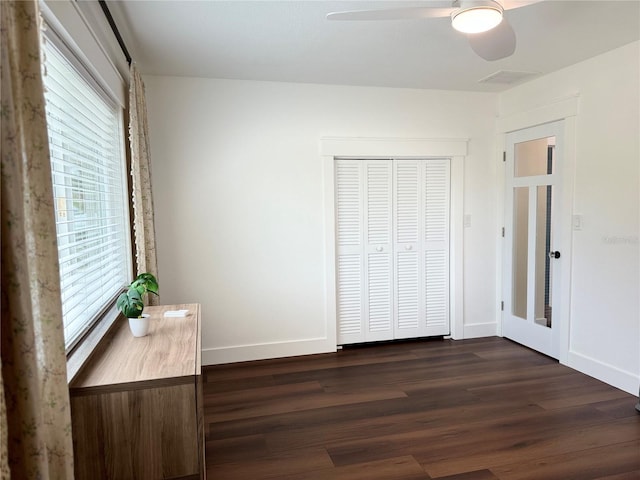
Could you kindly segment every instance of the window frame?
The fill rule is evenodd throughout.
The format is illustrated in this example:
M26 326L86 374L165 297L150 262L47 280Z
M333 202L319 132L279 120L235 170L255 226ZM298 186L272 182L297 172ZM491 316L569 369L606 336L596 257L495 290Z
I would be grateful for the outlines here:
M87 62L79 52L68 44L53 24L44 20L45 27L42 33L43 68L46 72L46 55L44 43L49 42L53 45L96 93L105 101L112 106L117 114L119 158L121 165L121 177L124 232L123 231L124 249L128 254L122 260L127 263L122 270L127 272L128 283L133 279L135 260L133 255L132 242L133 229L131 211L131 187L129 153L129 145L126 120L127 106L122 106L118 99L109 93L110 91ZM83 327L81 332L65 348L67 356L67 381L71 382L103 338L107 335L116 321L121 315L115 304L117 298L127 285L123 284L122 288L113 294L110 298Z

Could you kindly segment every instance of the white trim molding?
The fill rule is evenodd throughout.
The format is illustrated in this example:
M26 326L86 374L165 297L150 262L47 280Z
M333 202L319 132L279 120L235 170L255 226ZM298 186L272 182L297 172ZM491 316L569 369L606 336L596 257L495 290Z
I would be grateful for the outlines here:
M488 337L495 336L499 324L494 322L488 322L486 323L472 324L468 324L464 325L464 339L477 338Z
M611 365L573 351L568 354L568 366L572 368L631 394L638 395L638 376L631 372L620 369Z
M468 139L426 139L404 138L354 137L323 137L320 142L320 152L321 156L371 158L405 158L446 157L467 156Z
M336 352L336 347L335 340L330 340L326 338L313 338L311 339L244 345L210 348L202 348L202 365L213 365L258 360L280 358L325 353Z
M577 94L570 97L559 99L544 105L535 107L525 111L514 113L498 118L496 122L496 129L498 133L506 133L536 126L542 124L577 116L578 114L580 96Z
M386 158L390 159L411 158L449 158L451 162L450 251L450 317L451 339L464 339L463 282L463 253L464 161L468 148L468 139L371 138L361 137L324 137L320 139L319 151L323 162L325 254L325 312L327 341L332 341L334 350L337 344L336 327L337 320L336 307L335 237L335 169L335 158L358 158L367 159Z

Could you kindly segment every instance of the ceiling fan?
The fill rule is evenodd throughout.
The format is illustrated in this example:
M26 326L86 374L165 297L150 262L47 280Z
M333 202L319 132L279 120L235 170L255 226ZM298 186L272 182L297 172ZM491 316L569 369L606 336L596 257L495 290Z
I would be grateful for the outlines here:
M493 61L508 57L515 52L516 42L515 32L504 16L504 11L522 7L543 1L539 0L454 0L450 7L442 8L437 6L443 2L432 2L431 6L334 12L326 15L328 20L366 21L387 20L405 20L444 17L450 16L453 28L467 35L470 45L474 52L487 61Z

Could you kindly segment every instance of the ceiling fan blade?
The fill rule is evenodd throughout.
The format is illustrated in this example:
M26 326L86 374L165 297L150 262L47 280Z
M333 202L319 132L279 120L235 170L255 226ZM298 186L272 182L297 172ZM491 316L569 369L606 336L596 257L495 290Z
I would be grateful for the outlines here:
M502 22L495 28L486 32L474 34L467 34L470 45L474 52L484 59L490 61L498 60L510 56L515 52L516 44L516 37L513 29L506 19L503 18Z
M383 9L379 10L362 10L335 12L327 14L326 18L329 20L365 21L390 20L405 20L429 18L449 16L454 9L450 8L414 7L408 8Z
M545 0L502 0L501 2L504 10L509 10L518 8L523 7L544 1Z

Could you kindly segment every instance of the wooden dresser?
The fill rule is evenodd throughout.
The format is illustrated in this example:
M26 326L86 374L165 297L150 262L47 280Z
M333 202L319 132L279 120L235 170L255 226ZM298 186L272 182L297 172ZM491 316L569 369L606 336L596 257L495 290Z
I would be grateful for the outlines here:
M152 316L149 336L137 338L132 336L126 319L120 319L70 386L76 480L119 479L151 480L162 479L205 479L203 413L201 368L201 321L199 304L182 304L144 308ZM189 309L187 317L163 317L165 310Z

